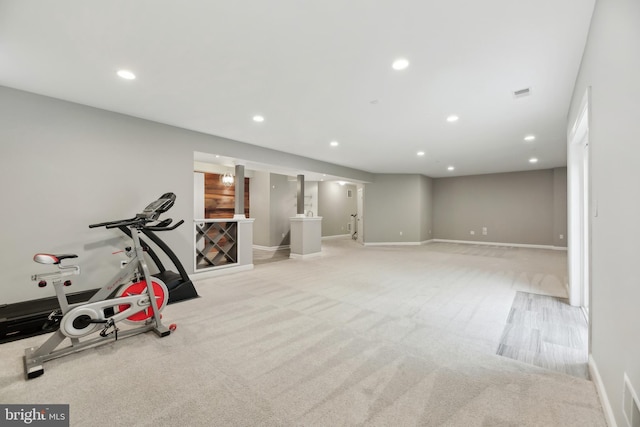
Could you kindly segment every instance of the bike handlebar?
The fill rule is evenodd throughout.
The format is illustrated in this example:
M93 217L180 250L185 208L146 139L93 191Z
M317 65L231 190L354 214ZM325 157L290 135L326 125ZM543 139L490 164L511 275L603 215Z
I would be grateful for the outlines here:
M105 227L108 229L133 226L139 228L156 231L166 231L173 230L182 224L183 220L171 227L168 226L172 221L170 218L159 221L156 225L150 226L146 225L147 223L156 222L160 214L165 212L171 208L175 202L176 197L174 193L165 193L156 200L147 206L142 213L138 213L135 217L131 218L94 224L89 225L89 228Z
M184 223L184 220L181 220L172 226L149 226L145 223L152 222L145 218L133 218L124 220L107 222L98 224L93 224L88 227L90 228L94 228L103 226L108 229L138 225L142 228L153 231L170 231L175 229Z
M110 223L105 226L107 229L118 228L123 226L140 225L144 226L145 223L149 221L143 218L133 218L135 219L125 220L123 221Z
M145 226L144 228L148 230L155 231L170 231L175 229L184 223L184 220L180 220L180 221L170 227L150 226Z
M89 228L94 228L112 225L115 224L132 221L137 218L133 217L135 218L122 219L122 220L111 221L94 224L89 225ZM112 228L114 227L109 227Z

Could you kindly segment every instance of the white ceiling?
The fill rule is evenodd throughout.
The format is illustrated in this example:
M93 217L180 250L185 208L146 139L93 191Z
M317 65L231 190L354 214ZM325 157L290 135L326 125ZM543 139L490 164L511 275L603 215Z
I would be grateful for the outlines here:
M435 177L548 168L566 165L566 118L595 0L456 0L438 1L412 0L243 0L110 0L106 1L66 0L0 0L0 85L12 87L375 173L416 173ZM407 70L394 71L390 64L400 56L411 61ZM128 82L115 76L118 69L130 69L138 77ZM516 99L511 92L530 86L531 96ZM255 113L267 118L262 124L251 121ZM444 120L452 113L461 117L455 124ZM526 134L536 134L535 142L522 141ZM341 142L337 148L329 147L331 139ZM536 165L528 164L529 157L540 158ZM427 153L423 158L415 155L420 149Z

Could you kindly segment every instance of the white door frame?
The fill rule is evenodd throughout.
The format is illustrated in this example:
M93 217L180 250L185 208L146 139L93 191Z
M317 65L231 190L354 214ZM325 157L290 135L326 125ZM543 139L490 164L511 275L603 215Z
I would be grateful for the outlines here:
M589 121L590 87L585 92L579 112L575 122L568 132L568 244L569 296L570 305L582 307L589 321L588 311L590 304L590 275L591 253L590 247L591 215L591 202L590 191L591 185L589 131Z

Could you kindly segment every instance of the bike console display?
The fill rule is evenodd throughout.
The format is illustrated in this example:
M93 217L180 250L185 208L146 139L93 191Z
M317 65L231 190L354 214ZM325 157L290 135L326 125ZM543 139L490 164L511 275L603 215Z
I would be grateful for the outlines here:
M156 200L145 207L142 213L137 215L137 217L147 218L152 219L156 219L160 214L165 212L169 210L174 204L176 199L176 194L168 192L170 193L165 193Z

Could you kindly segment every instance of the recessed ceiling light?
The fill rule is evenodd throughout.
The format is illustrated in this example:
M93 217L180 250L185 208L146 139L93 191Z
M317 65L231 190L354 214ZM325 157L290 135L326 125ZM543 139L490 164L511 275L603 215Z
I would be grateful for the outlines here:
M455 115L451 115L446 118L447 122L455 122L459 120L459 117Z
M534 157L532 158L531 159L530 157L529 162L533 164L533 163L537 163L538 161L538 159Z
M423 151L418 151L417 154L417 156L424 156L425 154L425 152Z
M135 74L132 72L128 70L119 70L117 73L118 76L124 79L128 80L132 80L136 78Z
M253 121L258 122L264 122L265 118L263 116L259 115L255 115L254 117L253 115Z
M339 142L335 141L331 141L330 144L333 147L337 147L339 144Z
M447 170L452 171L455 169L454 166L449 166L447 169Z
M532 141L536 139L537 138L533 135L528 135L524 137L524 140L527 141Z
M395 70L402 70L406 69L409 65L409 61L407 59L403 58L398 58L393 62L392 67Z

